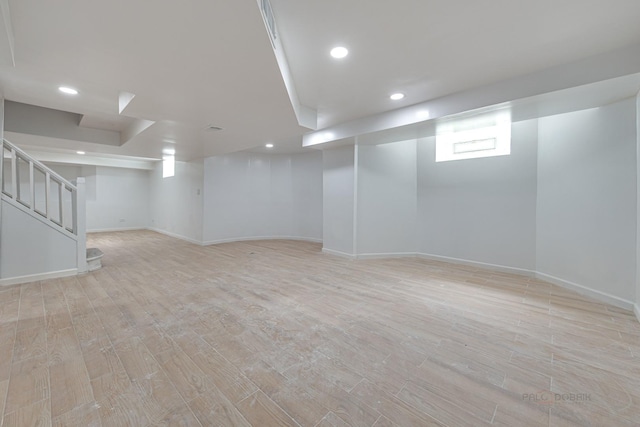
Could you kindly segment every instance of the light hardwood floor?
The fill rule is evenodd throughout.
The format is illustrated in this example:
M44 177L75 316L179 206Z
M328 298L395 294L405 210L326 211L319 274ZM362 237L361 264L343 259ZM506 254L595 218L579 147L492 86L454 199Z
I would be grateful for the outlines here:
M92 234L89 243L105 252L102 269L88 275L0 289L0 410L2 426L130 426L161 425L192 426L442 426L640 426L640 326L631 313L588 299L539 280L417 259L352 261L322 254L319 244L288 241L259 241L200 247L148 231Z

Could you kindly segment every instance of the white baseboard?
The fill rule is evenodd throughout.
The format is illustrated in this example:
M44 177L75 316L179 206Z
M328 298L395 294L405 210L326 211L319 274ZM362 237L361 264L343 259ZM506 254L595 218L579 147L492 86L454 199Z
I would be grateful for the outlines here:
M482 268L503 272L523 275L529 277L535 277L546 281L566 289L572 290L581 294L611 305L627 310L634 310L634 305L632 302L601 291L596 290L562 279L543 273L531 270L479 262L442 256L429 254L417 254L418 257L422 258L448 262ZM636 307L636 316L640 320L639 311Z
M359 254L355 256L355 258L364 260L369 259L378 259L401 258L414 258L418 255L415 253L405 253L399 252L401 253L369 253Z
M255 236L251 237L242 237L222 239L206 241L201 244L205 246L227 243L246 241L273 240L289 240L304 241L316 243L322 243L322 239L318 239L306 237L294 236Z
M628 300L600 291L596 290L565 280L546 274L531 270L487 263L443 256L430 254L418 253L414 254L408 253L370 254L353 255L338 253L323 248L323 252L336 255L360 259L393 258L409 257L414 256L420 258L476 267L485 269L537 278L541 279L566 289L572 290L578 293L592 298L599 301L627 310L634 311L636 317L640 322L640 306Z
M581 294L626 310L634 311L634 303L630 301L612 295L607 293L589 288L582 285L552 276L544 273L536 272L536 277L569 290L572 290ZM636 317L638 314L636 311Z
M255 236L231 238L208 241L199 241L182 235L155 228L150 227L146 229L162 234L189 242L197 245L204 246L216 245L217 244L245 241L274 240L290 240L305 241L317 243L322 243L322 240L313 238L296 236Z
M44 280L66 277L73 276L78 274L78 269L67 269L69 270L64 270L52 272L29 275L10 278L0 279L0 286L8 286L27 283Z
M415 255L420 258L451 263L464 265L486 269L507 273L517 274L529 277L535 277L536 272L532 270L493 264L469 260L455 258L437 255L421 253Z
M323 247L322 252L329 255L332 255L344 258L352 259L356 259L356 255L350 254L343 252L325 248L324 249Z
M199 241L182 235L170 232L160 229L150 227L146 229L152 231L153 231L170 237L179 239L194 244L201 246L203 246L204 245L202 241Z
M95 229L87 230L87 233L98 233L111 232L130 231L134 231L145 230L150 229L147 227L125 227L121 228L115 228Z

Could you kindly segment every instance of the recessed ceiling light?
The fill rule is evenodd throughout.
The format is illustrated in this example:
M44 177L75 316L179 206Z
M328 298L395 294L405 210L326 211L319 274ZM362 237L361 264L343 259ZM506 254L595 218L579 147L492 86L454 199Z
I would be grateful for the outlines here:
M60 92L71 95L77 95L78 93L78 91L76 89L68 87L62 86L61 86L58 88Z
M86 154L85 153L84 151L77 151L77 154L82 155Z
M391 101L392 100L400 100L404 98L406 96L402 93L395 93L390 96Z
M264 146L267 148L273 148L274 146L274 144L269 143Z
M347 48L340 46L336 47L334 47L330 52L330 53L333 58L340 59L346 57L349 53Z

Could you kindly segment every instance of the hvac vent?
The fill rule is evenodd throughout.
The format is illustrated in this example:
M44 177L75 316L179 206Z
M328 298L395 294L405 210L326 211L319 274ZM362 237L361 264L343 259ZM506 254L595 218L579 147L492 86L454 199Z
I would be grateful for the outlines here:
M276 30L275 20L271 6L269 0L261 0L261 9L264 21L267 28L274 50L276 46L277 33Z
M210 125L206 127L205 130L210 131L219 131L223 130L223 128L218 126L212 125Z

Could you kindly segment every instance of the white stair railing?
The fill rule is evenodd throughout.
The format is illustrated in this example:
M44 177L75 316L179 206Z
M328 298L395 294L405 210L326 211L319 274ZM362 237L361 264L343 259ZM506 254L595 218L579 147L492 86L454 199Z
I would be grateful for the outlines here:
M0 174L2 182L2 193L34 213L48 220L56 226L63 229L76 236L78 235L78 227L76 211L78 190L76 186L27 154L7 140L3 140L3 161L0 165Z
M84 213L84 178L78 178L76 186L10 142L4 139L2 145L2 162L0 162L0 183L1 194L23 210L77 241L78 253L78 270L82 272L86 271L86 221Z

